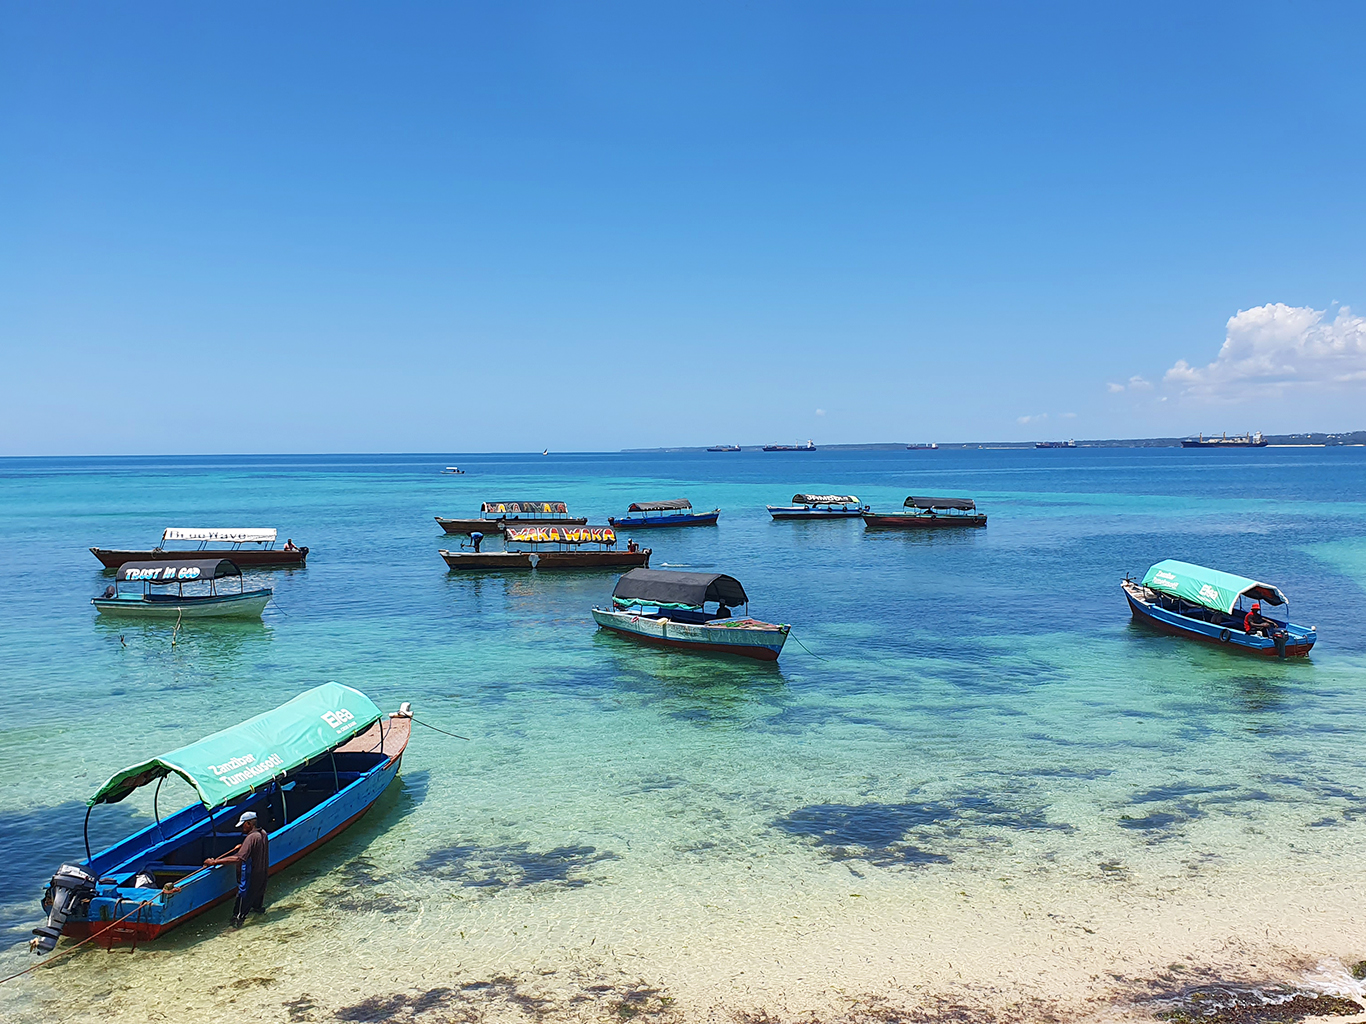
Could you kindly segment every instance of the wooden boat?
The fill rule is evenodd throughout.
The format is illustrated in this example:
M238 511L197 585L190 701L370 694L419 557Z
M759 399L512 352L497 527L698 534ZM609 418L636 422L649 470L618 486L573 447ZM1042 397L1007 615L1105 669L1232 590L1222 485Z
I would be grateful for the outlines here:
M492 501L482 503L479 517L470 519L450 519L437 516L436 520L447 534L465 534L479 532L490 535L500 533L508 525L538 525L545 524L568 525L587 525L587 517L577 518L569 516L565 502Z
M652 549L639 549L633 544L623 551L615 549L617 538L613 527L557 526L508 526L503 535L504 551L444 550L439 552L451 570L479 570L483 571L545 569L588 569L648 566Z
M629 506L627 516L619 518L609 518L608 522L615 528L626 529L716 525L719 517L719 508L706 512L694 512L689 501L684 498L666 501L633 503Z
M466 471L458 467L452 466L448 466L443 469L442 473L448 475L464 475Z
M236 895L237 871L230 865L203 867L204 859L224 855L241 841L235 825L242 813L253 810L268 836L271 875L338 835L370 809L398 773L411 728L409 704L387 717L361 692L332 681L301 694L280 707L181 748L123 769L99 787L86 811L86 859L62 865L50 882L42 901L48 922L35 930L31 947L42 954L52 950L61 936L82 939L93 936L100 945L150 940ZM160 782L173 773L193 786L201 799L162 820L153 797L154 823L92 856L89 847L89 816L99 805L117 803L142 786Z
M792 504L788 506L766 506L773 519L839 519L860 518L870 507L861 503L856 495L828 495L799 493L793 495Z
M1288 602L1279 588L1244 577L1171 559L1154 564L1139 583L1126 576L1121 585L1135 620L1165 632L1264 656L1307 656L1317 639L1316 627L1305 627L1289 622ZM1275 607L1281 614L1263 616L1273 623L1270 637L1245 631L1244 619L1253 602Z
M805 445L784 445L778 444L764 445L761 450L768 452L816 451L817 448L812 440L808 440Z
M243 528L204 529L198 528L168 528L163 531L161 546L148 550L105 549L94 547L89 549L107 569L116 569L126 562L139 561L228 558L239 566L253 568L300 568L305 566L309 547L294 547L291 540L282 548L273 547L277 537L277 529ZM193 548L166 548L166 544L176 542L198 545Z
M1230 438L1225 434L1218 438L1204 438L1201 432L1196 439L1184 439L1181 443L1183 448L1256 448L1268 446L1269 442L1260 431Z
M788 625L767 623L747 617L732 618L729 605L747 605L748 599L740 582L730 575L661 570L635 569L618 579L610 609L594 607L591 612L597 625L636 640L692 651L729 654L769 661L776 660L791 629ZM704 609L708 602L717 605L711 613Z
M114 584L106 589L104 596L91 599L98 613L145 618L259 618L273 593L272 587L245 591L241 569L228 559L215 558L176 561L128 562L118 568ZM218 593L217 580L235 576L239 584L238 592ZM191 586L189 594L184 590L187 584Z
M908 496L903 504L910 512L876 514L871 512L864 513L865 529L910 528L944 528L985 527L987 520L986 514L978 512L973 499L957 498Z

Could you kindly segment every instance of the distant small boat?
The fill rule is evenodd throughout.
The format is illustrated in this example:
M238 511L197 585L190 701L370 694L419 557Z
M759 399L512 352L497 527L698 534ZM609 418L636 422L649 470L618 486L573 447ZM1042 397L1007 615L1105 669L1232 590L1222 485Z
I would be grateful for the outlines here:
M907 450L937 450L939 447L937 443L931 443L929 444L907 444L906 446Z
M1289 623L1288 602L1280 589L1245 577L1171 559L1154 564L1139 583L1126 576L1121 585L1135 620L1166 632L1265 656L1307 656L1317 639L1316 628ZM1245 618L1253 602L1277 607L1281 614L1264 616L1270 624L1270 636L1245 631Z
M717 445L706 448L707 452L738 452L742 450L741 446L737 445Z
M987 515L977 511L973 499L962 498L909 496L905 499L904 507L911 510L907 512L875 514L869 511L863 515L866 529L984 527L987 521Z
M689 501L684 498L669 501L633 503L629 506L627 515L620 518L609 518L608 523L619 529L629 529L716 525L719 517L719 508L706 512L694 512Z
M565 502L543 501L485 501L481 505L479 518L455 519L436 516L436 520L447 534L468 534L476 531L489 535L500 533L508 525L548 524L565 525L587 525L587 517L570 517Z
M294 546L290 540L282 548L276 548L277 530L273 528L165 528L160 546L147 550L106 549L94 547L89 549L107 569L116 569L125 562L140 561L226 558L243 567L303 568L310 548ZM191 548L178 548L165 546L177 543L198 546Z
M814 494L799 493L793 495L791 506L765 506L774 519L839 519L860 518L870 507L861 503L856 495Z
M1202 433L1198 435L1196 439L1184 439L1181 443L1183 448L1252 448L1268 446L1269 442L1260 431L1242 436L1229 437L1225 434L1218 438L1204 438Z
M1074 440L1070 440L1064 441L1060 441L1036 442L1034 447L1037 449L1061 449L1076 448L1077 446Z
M51 878L41 903L47 919L30 944L36 953L51 952L60 938L93 939L100 945L151 940L237 894L237 872L229 865L203 866L204 859L222 856L242 841L236 826L243 812L254 812L269 836L269 874L274 874L338 835L368 811L397 775L409 739L412 717L407 703L387 717L361 692L333 681L307 691L282 706L173 751L124 768L100 786L86 806L86 859L64 864ZM177 775L197 791L199 800L162 819L153 798L155 822L92 856L88 828L92 810L121 801L139 788L170 776Z
M548 456L549 453L547 448L546 450L545 448L541 454L544 456Z
M443 469L443 474L460 475L464 475L465 471L459 467L449 466Z
M594 607L591 612L597 625L630 638L689 651L729 654L769 661L777 660L792 627L748 618L732 618L730 606L744 605L747 609L748 598L740 582L730 575L664 570L636 569L622 576L614 589L611 609ZM706 603L716 603L715 611L705 611Z
M761 449L766 452L812 451L818 450L811 439L804 445L782 445L778 444L764 445Z
M259 618L273 593L272 587L245 591L240 568L226 558L201 560L126 562L118 569L114 584L107 588L104 596L91 599L98 613L145 618ZM218 593L217 580L236 576L239 582L238 593ZM192 588L190 593L184 592L187 584Z

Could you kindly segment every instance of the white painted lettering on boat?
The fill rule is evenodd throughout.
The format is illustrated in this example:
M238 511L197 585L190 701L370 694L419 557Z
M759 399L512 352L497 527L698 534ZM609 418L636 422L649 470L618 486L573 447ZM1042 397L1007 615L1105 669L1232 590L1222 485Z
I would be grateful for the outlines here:
M235 757L220 765L214 765L210 766L215 775L222 775L225 773L252 763L256 760L253 754L248 754L239 757Z
M1219 600L1220 596L1219 592L1213 587L1208 584L1203 584L1198 595L1207 600Z
M321 715L322 719L335 729L340 729L346 723L354 720L354 716L350 711L343 708L333 712L326 712Z
M259 763L252 764L241 771L222 777L226 785L235 785L267 773L274 775L273 769L283 767L283 759L277 754L273 754Z
M129 570L124 579L133 580L168 580L172 579L185 580L197 579L201 573L199 567L156 567L158 568L137 569Z

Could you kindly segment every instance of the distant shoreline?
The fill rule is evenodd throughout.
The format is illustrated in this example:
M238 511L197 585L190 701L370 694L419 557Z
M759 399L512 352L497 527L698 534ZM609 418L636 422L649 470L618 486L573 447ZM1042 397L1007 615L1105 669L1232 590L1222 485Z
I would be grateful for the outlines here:
M1320 447L1366 445L1366 430L1336 433L1311 432L1279 435L1268 434L1264 435L1270 447ZM1176 448L1191 435L1176 437L1075 440L1076 448ZM938 450L1034 450L1037 441L982 441L978 442L937 442ZM906 450L909 442L880 442L874 443L836 444L817 445L815 450L834 451L881 451ZM622 449L622 453L691 452L706 452L709 446L668 446ZM740 451L761 451L762 445L739 445Z

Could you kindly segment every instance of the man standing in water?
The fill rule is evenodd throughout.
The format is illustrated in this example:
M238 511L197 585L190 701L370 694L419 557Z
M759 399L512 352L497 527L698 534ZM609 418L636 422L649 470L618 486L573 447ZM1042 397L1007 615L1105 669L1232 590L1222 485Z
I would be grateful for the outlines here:
M246 811L240 816L237 826L244 834L243 842L223 856L204 860L205 867L223 864L237 864L239 868L239 884L232 922L233 928L241 928L249 911L264 913L263 903L269 867L268 837L266 832L258 827L256 812Z

